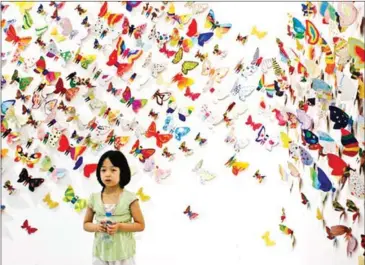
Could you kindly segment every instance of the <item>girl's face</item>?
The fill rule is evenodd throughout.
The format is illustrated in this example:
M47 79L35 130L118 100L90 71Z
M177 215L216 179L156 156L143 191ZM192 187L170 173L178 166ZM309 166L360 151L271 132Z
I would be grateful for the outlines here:
M119 185L120 175L120 170L119 168L114 166L109 159L108 157L107 159L105 159L101 168L101 172L100 173L102 182L104 183L105 187L113 187Z

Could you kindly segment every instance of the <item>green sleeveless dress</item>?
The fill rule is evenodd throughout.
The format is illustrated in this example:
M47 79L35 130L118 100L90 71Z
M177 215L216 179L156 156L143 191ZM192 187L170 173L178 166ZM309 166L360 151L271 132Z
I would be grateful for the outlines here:
M124 232L118 231L113 237L112 243L106 243L103 239L104 233L100 232L96 232L94 237L93 252L93 256L103 261L116 261L128 259L134 256L136 251L136 243L133 232ZM110 220L114 222L127 223L132 223L132 217L130 209L130 204L138 199L135 194L124 189L120 197L119 201L115 206L114 212ZM88 207L92 209L94 213L94 220L98 223L105 219L106 214L102 200L101 191L96 193L92 193L88 202Z

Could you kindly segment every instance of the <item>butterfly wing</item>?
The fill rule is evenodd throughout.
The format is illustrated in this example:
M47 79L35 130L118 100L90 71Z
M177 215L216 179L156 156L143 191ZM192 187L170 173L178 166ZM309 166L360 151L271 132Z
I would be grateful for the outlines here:
M132 104L132 108L135 113L136 113L147 104L148 100L146 99L141 99L139 100L134 100Z
M231 29L232 25L231 23L227 23L225 24L221 24L215 29L215 33L218 38L222 38L224 34L229 33L227 32Z
M179 49L175 54L174 59L172 61L173 64L177 64L178 63L182 60L183 56L183 50L184 49L180 48Z
M318 171L318 176L317 174L318 180L318 181L320 184L320 185L319 189L325 192L327 192L333 190L334 190L333 186L331 182L326 174L322 169L318 167L317 169Z
M220 68L216 70L214 75L214 79L217 83L221 83L222 79L228 74L229 70L229 68L225 67L224 68Z
M64 152L69 149L70 146L69 143L68 139L63 133L60 137L58 149L57 150L61 152Z
M349 123L349 115L342 110L335 106L329 106L330 114L330 119L335 123L333 127L333 129L338 129L345 128Z
M214 33L212 32L205 32L207 33L202 33L198 35L198 45L202 47L214 36Z
M141 162L143 162L150 157L155 153L155 149L142 149L141 152L141 156L139 158Z
M188 74L188 72L196 68L199 64L198 62L190 61L185 61L182 65L181 69L182 73L186 74L184 75Z
M190 131L190 128L188 127L178 127L177 129L176 127L175 134L175 138L179 141L181 141L182 137L186 136Z
M332 154L327 154L329 168L330 166L332 170L331 174L334 176L343 176L343 174L347 166L346 162L344 162L341 158L336 155Z
M80 212L87 207L87 200L85 199L78 199L76 203L75 204L75 211L79 213Z
M44 181L44 179L42 178L31 178L29 181L29 190L33 192L34 192L35 188L39 187Z
M361 40L351 37L348 40L348 44L349 48L348 49L349 53L353 58L355 61L355 67L358 69L364 69L365 65L365 52L364 48L365 44Z
M207 15L204 27L209 29L213 29L215 25L216 24L215 19L214 11L211 9L210 8L208 15Z

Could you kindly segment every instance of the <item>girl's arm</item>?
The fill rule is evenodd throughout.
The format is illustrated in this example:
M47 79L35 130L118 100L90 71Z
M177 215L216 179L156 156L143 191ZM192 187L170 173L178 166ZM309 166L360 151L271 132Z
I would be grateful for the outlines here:
M118 223L118 229L119 231L128 232L139 232L144 230L145 228L145 224L143 215L139 205L138 200L133 201L130 206L131 210L131 213L134 220L134 222L132 223Z
M86 213L84 219L83 225L83 229L88 232L106 232L106 230L102 224L94 224L93 221L94 213L92 209L88 207L87 208Z

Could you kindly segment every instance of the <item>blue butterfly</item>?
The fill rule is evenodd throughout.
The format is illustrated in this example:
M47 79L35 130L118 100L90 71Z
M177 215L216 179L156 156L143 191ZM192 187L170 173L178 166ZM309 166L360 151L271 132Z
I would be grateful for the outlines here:
M182 137L186 136L190 131L190 128L188 127L179 127L175 129L175 136L176 140L181 141Z
M7 110L12 106L15 105L16 101L17 100L5 100L7 101L3 101L1 104L1 110L2 114L6 114Z

